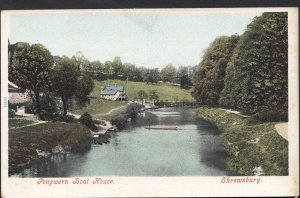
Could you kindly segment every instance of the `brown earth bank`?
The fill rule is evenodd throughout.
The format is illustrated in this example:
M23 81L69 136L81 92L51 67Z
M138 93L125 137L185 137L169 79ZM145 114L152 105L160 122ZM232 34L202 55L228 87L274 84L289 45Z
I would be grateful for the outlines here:
M248 175L246 176L258 175L279 176L288 175L288 141L279 135L274 126L280 122L262 122L252 117L244 117L240 115L232 113L223 109L215 108L202 107L195 110L196 114L201 118L210 122L220 129L221 133L221 137L228 154L227 159L227 171L231 172L235 172L239 175Z

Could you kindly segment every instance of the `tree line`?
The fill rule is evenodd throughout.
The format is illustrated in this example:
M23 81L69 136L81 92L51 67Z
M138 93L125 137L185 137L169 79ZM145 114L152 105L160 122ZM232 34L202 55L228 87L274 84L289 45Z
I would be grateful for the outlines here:
M34 104L32 108L33 113L36 113L41 118L46 120L45 116L49 116L49 113L55 113L53 109L55 105L51 99L54 97L58 97L62 101L63 109L63 115L67 114L68 101L74 97L78 103L84 103L88 102L88 96L94 87L94 82L90 77L80 71L78 67L78 62L66 56L61 57L54 65L54 59L49 50L44 46L40 44L34 44L30 45L24 42L20 42L9 46L9 80L13 82L23 89L27 89L31 91L33 96L32 99ZM39 101L42 97L43 101ZM42 103L43 108L40 107Z
M228 36L221 36L215 39L205 51L202 60L198 66L194 76L194 87L192 93L193 97L202 105L217 106L239 110L247 114L254 114L263 120L287 120L288 110L288 30L287 13L283 12L279 13L263 13L262 16L255 17L241 36L236 35Z
M178 69L171 64L166 65L161 71L159 68L147 68L143 66L137 66L131 63L123 63L119 56L114 57L112 61L110 60L106 61L103 63L98 60L94 61L90 61L84 56L82 52L77 52L75 56L71 58L76 61L81 71L92 78L100 81L108 79L116 79L133 81L137 82L156 83L160 81L180 84L181 88L190 88L192 85L192 74L195 68L191 66L180 66ZM55 56L53 60L58 61L61 57Z
M63 114L67 115L68 104L71 99L75 98L78 104L84 106L89 100L88 94L93 90L94 86L93 80L117 79L151 83L156 83L160 81L179 84L181 88L189 89L192 85L192 74L195 68L191 66L180 66L178 69L171 64L166 65L161 71L157 68L152 68L138 67L130 63L122 63L121 59L118 55L111 61L106 61L104 64L99 61L90 61L84 56L82 52L77 52L73 57L61 56L53 56L49 50L41 44L29 44L25 42L20 42L13 44L9 43L8 48L9 55L8 60L8 79L22 88L31 90L33 94L32 100L35 105L30 105L31 112L36 113L41 116L41 103L44 110L48 108L47 112L55 112L54 108L48 107L46 103L53 104L53 102L48 102L51 96L58 97L62 100ZM41 101L40 102L41 94L48 95L41 99L47 101ZM155 98L157 94L152 94Z
M98 60L94 61L90 61L84 56L82 52L78 52L70 58L74 63L77 67L80 72L94 79L101 81L101 80L112 79L128 80L137 82L156 83L160 81L178 84L182 88L186 89L191 88L192 84L192 75L195 69L195 66L180 66L177 68L171 64L166 65L165 67L160 70L159 68L147 68L143 66L137 66L131 63L122 63L121 58L118 56L114 57L112 61L110 60L106 61L103 63ZM19 51L22 51L24 47L28 46L30 44L23 42L19 42L14 44L9 44L9 65L13 65L12 64L13 55ZM63 57L53 56L53 66L55 67ZM12 81L11 76L9 72L9 79Z

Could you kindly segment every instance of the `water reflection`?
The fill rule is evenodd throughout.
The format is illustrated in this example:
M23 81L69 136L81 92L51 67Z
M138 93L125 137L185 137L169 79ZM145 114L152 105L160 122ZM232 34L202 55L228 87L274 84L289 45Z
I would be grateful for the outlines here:
M185 176L206 176L225 175L225 161L226 153L219 136L219 131L214 127L208 123L198 118L189 110L181 110L170 108L166 108L146 112L130 124L127 129L120 132L113 133L109 144L101 145L93 145L88 153L78 154L74 154L70 153L62 155L56 155L50 158L41 160L28 169L24 170L20 176L23 177L59 177L82 176ZM151 130L144 128L150 125L170 125L177 126L179 130Z

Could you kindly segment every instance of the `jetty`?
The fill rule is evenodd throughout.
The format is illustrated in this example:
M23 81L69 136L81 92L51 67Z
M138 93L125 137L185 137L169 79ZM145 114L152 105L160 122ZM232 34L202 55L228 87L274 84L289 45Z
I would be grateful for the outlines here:
M175 126L148 126L144 128L146 129L161 130L177 130L179 129Z

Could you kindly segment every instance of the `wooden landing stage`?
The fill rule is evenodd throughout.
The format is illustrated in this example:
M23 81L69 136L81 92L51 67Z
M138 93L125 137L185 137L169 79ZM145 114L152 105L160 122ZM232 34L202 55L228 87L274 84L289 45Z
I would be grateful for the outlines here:
M149 127L145 127L145 129L149 129L160 130L175 130L179 129L175 126L147 126Z

